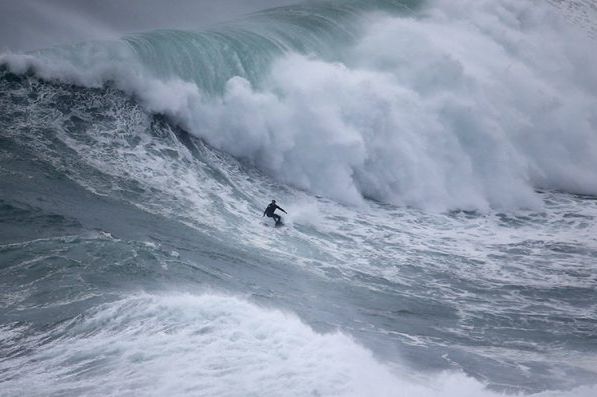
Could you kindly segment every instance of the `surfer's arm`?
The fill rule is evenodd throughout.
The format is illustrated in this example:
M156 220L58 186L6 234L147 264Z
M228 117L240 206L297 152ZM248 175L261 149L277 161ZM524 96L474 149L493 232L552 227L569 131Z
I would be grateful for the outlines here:
M282 208L278 206L277 207L277 208L286 214L288 213Z

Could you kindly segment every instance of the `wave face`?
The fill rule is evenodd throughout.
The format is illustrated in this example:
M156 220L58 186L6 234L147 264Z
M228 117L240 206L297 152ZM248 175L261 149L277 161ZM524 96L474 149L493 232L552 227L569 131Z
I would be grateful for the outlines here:
M547 3L517 1L324 1L267 10L204 32L158 31L128 36L119 41L86 43L25 54L0 55L0 396L142 395L263 396L501 396L517 393L539 397L596 395L597 281L593 266L597 258L596 78L592 40ZM288 211L285 228L276 229L260 214L273 197Z

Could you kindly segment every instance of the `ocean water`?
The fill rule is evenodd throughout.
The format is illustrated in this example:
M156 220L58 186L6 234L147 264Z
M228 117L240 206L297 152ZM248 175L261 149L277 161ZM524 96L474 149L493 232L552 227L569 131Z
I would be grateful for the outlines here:
M88 42L27 53L3 53L0 62L0 396L595 396L597 392L597 79L592 2L515 0L345 1L334 0L268 9L204 31L161 30L129 35L117 41ZM284 228L276 228L261 213L272 198L287 210Z

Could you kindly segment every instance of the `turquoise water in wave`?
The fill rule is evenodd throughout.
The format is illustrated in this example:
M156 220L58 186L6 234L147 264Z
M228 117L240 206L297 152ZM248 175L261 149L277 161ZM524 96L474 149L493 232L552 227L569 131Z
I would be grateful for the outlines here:
M594 396L597 379L597 190L595 172L597 77L591 67L590 37L551 6L505 1L461 2L326 2L268 10L205 32L159 31L129 36L115 42L81 44L29 54L3 54L0 62L0 396L156 395L264 396L497 396L517 394L544 396ZM261 216L264 206L274 197L288 212L283 229Z

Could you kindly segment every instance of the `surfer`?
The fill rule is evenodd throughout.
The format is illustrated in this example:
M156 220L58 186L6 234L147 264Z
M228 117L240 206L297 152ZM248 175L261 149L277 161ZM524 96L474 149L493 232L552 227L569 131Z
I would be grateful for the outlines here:
M275 214L275 210L278 209L287 214L287 212L282 208L277 205L275 200L272 200L272 201L267 207L264 212L263 216L267 215L269 217L273 217L277 225L279 224L281 220L281 216L277 214Z

